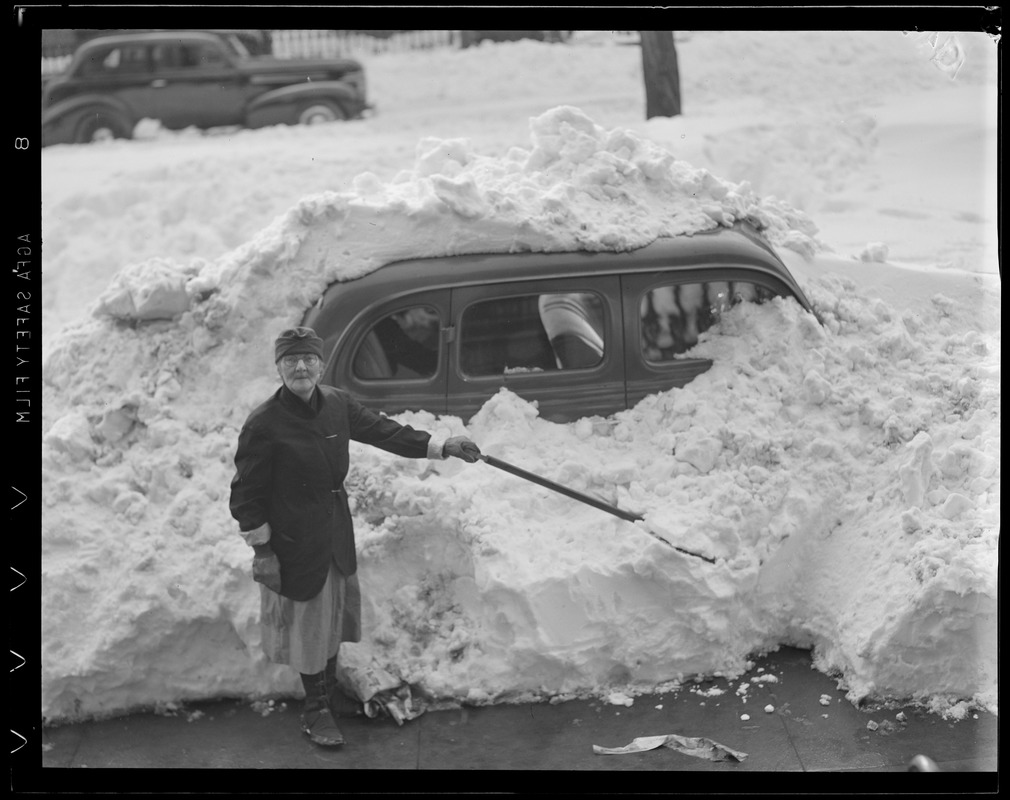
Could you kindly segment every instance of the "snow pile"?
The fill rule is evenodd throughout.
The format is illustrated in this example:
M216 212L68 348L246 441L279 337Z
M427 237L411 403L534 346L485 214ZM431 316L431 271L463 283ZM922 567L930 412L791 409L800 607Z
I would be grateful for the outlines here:
M629 248L644 245L657 236L691 233L749 217L782 241L814 231L811 223L800 215L680 162L653 144L623 130L605 131L576 109L560 107L531 121L532 148L497 158L476 155L464 141L421 141L415 167L386 186L367 173L355 180L357 193L328 193L307 198L248 244L214 262L175 263L156 258L122 270L96 304L94 319L67 330L45 362L44 480L45 484L46 711L54 716L122 708L139 699L161 701L192 693L262 691L275 686L277 671L256 664L255 589L246 582L248 555L225 508L235 435L246 414L274 388L269 345L279 329L295 323L331 281L354 277L398 257L473 251ZM188 660L177 639L218 642L226 655ZM429 525L459 526L436 516ZM437 676L427 685L444 692ZM519 574L507 586L524 585ZM422 466L396 465L407 472Z
M954 308L937 296L931 316L919 320L859 293L851 282L836 278L812 286L826 324L821 327L792 301L737 308L694 350L717 364L684 388L649 397L629 412L559 426L541 419L530 405L503 390L467 426L488 453L645 515L644 526L677 545L719 558L716 566L679 554L629 525L482 468L448 467L451 483L436 482L430 468L405 469L394 458L360 447L351 491L365 512L363 577L373 586L369 625L381 663L395 663L406 679L445 692L469 686L469 699L572 692L612 684L646 687L698 673L743 673L747 654L786 643L814 647L820 668L843 675L851 698L911 697L943 706L941 695L971 699L993 709L996 701L996 558L999 498L999 342L973 329L970 306ZM439 629L443 640L414 653L409 643L435 635ZM407 415L417 424L437 425L429 415Z
M412 168L385 180L374 162L342 191L311 194L235 249L216 256L221 240L161 233L164 250L119 272L87 319L54 341L44 367L43 513L44 601L43 714L54 720L217 696L261 696L300 691L296 675L264 662L259 649L259 593L250 576L250 555L226 509L235 442L245 415L277 386L270 345L279 328L293 324L331 281L354 278L394 258L464 252L633 248L662 235L687 234L750 218L780 249L825 320L822 328L791 301L735 308L697 347L717 365L686 387L650 397L628 412L561 425L541 420L533 406L502 391L468 423L418 412L400 418L427 429L471 434L487 453L644 514L643 523L625 523L477 463L409 461L355 445L348 486L357 522L366 638L347 655L393 673L430 697L478 703L585 694L626 697L697 674L742 674L752 653L784 644L813 646L818 667L839 674L851 697L911 697L948 716L996 705L996 553L999 522L999 284L987 276L896 270L876 241L854 260L828 259L809 219L791 207L690 165L628 128L605 129L574 107L558 107L531 120L529 145L482 156L466 138L422 138ZM120 192L80 196L61 208L63 231L87 230L96 213L143 215L151 209ZM197 206L235 220L231 235L271 202L256 191L239 200L223 182L217 207L205 192ZM242 135L249 148L310 138L323 163L328 157L318 132L283 130L272 139ZM46 235L61 254L102 250L98 240ZM167 227L190 200L169 192L157 212ZM649 534L717 558L715 566L679 553ZM205 174L197 159L183 169Z
M650 141L623 129L604 130L575 107L559 107L530 121L532 149L513 148L503 157L479 156L466 140L423 139L418 146L415 166L385 184L369 172L354 179L354 192L328 192L306 197L247 244L211 263L197 258L184 265L157 258L124 267L100 297L94 314L125 322L171 319L182 314L180 325L188 330L192 345L201 354L231 336L267 355L275 331L266 320L297 321L332 281L352 279L399 258L478 252L493 252L636 249L661 236L691 234L746 219L765 231L768 240L807 254L818 249L815 226L806 216L775 200L757 197L746 184L725 183L704 169L695 169ZM64 359L79 359L75 346L65 347L52 358L51 374L62 374ZM70 340L83 335L70 331Z
M122 320L170 319L217 292L216 307L226 303L233 332L236 319L243 316L261 328L262 309L239 294L263 283L275 318L301 313L332 281L352 279L393 260L408 257L475 252L494 252L635 249L659 237L695 233L747 219L766 231L768 239L802 251L815 249L815 227L805 216L772 199L760 199L746 186L723 182L705 169L695 169L646 139L622 129L605 130L576 108L561 106L530 121L532 149L512 148L504 158L477 155L467 140L423 139L418 145L415 169L399 173L389 185L367 171L354 179L354 192L327 192L305 198L250 243L212 264L191 264L174 269L161 258L123 268L100 299L96 313Z

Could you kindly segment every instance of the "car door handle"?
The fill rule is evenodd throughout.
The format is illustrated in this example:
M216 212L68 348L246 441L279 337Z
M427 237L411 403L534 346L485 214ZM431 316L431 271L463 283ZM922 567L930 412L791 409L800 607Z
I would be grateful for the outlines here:
M163 79L156 79L151 82L151 88L164 88L167 84L167 80Z

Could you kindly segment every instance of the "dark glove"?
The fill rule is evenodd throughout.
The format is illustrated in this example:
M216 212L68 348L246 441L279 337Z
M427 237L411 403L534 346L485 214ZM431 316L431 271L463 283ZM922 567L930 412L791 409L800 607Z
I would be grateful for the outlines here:
M280 594L281 585L279 560L273 552L266 555L254 555L252 567L254 581L264 584L269 589Z
M468 438L464 436L456 436L448 439L443 448L443 455L447 457L457 457L469 463L474 463L480 458L481 452L478 446Z

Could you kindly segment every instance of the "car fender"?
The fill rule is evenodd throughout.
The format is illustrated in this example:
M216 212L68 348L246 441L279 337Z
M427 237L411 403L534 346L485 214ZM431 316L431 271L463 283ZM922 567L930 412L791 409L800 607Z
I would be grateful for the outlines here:
M340 101L350 101L350 106L345 109L350 113L354 113L356 104L360 104L357 92L342 81L321 81L319 82L305 83L288 86L269 91L255 98L248 106L248 111L254 111L273 104L288 104L311 99L328 99Z
M136 122L129 108L123 103L115 98L99 94L86 94L72 97L58 102L43 111L43 125L50 124L86 107L99 107L122 116L132 125Z

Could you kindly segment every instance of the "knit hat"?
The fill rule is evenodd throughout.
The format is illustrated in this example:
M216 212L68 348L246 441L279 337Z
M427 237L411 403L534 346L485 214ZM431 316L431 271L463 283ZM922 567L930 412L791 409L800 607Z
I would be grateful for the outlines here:
M313 354L323 359L323 342L311 327L298 327L283 331L275 341L275 362L279 361L283 356L290 354Z

